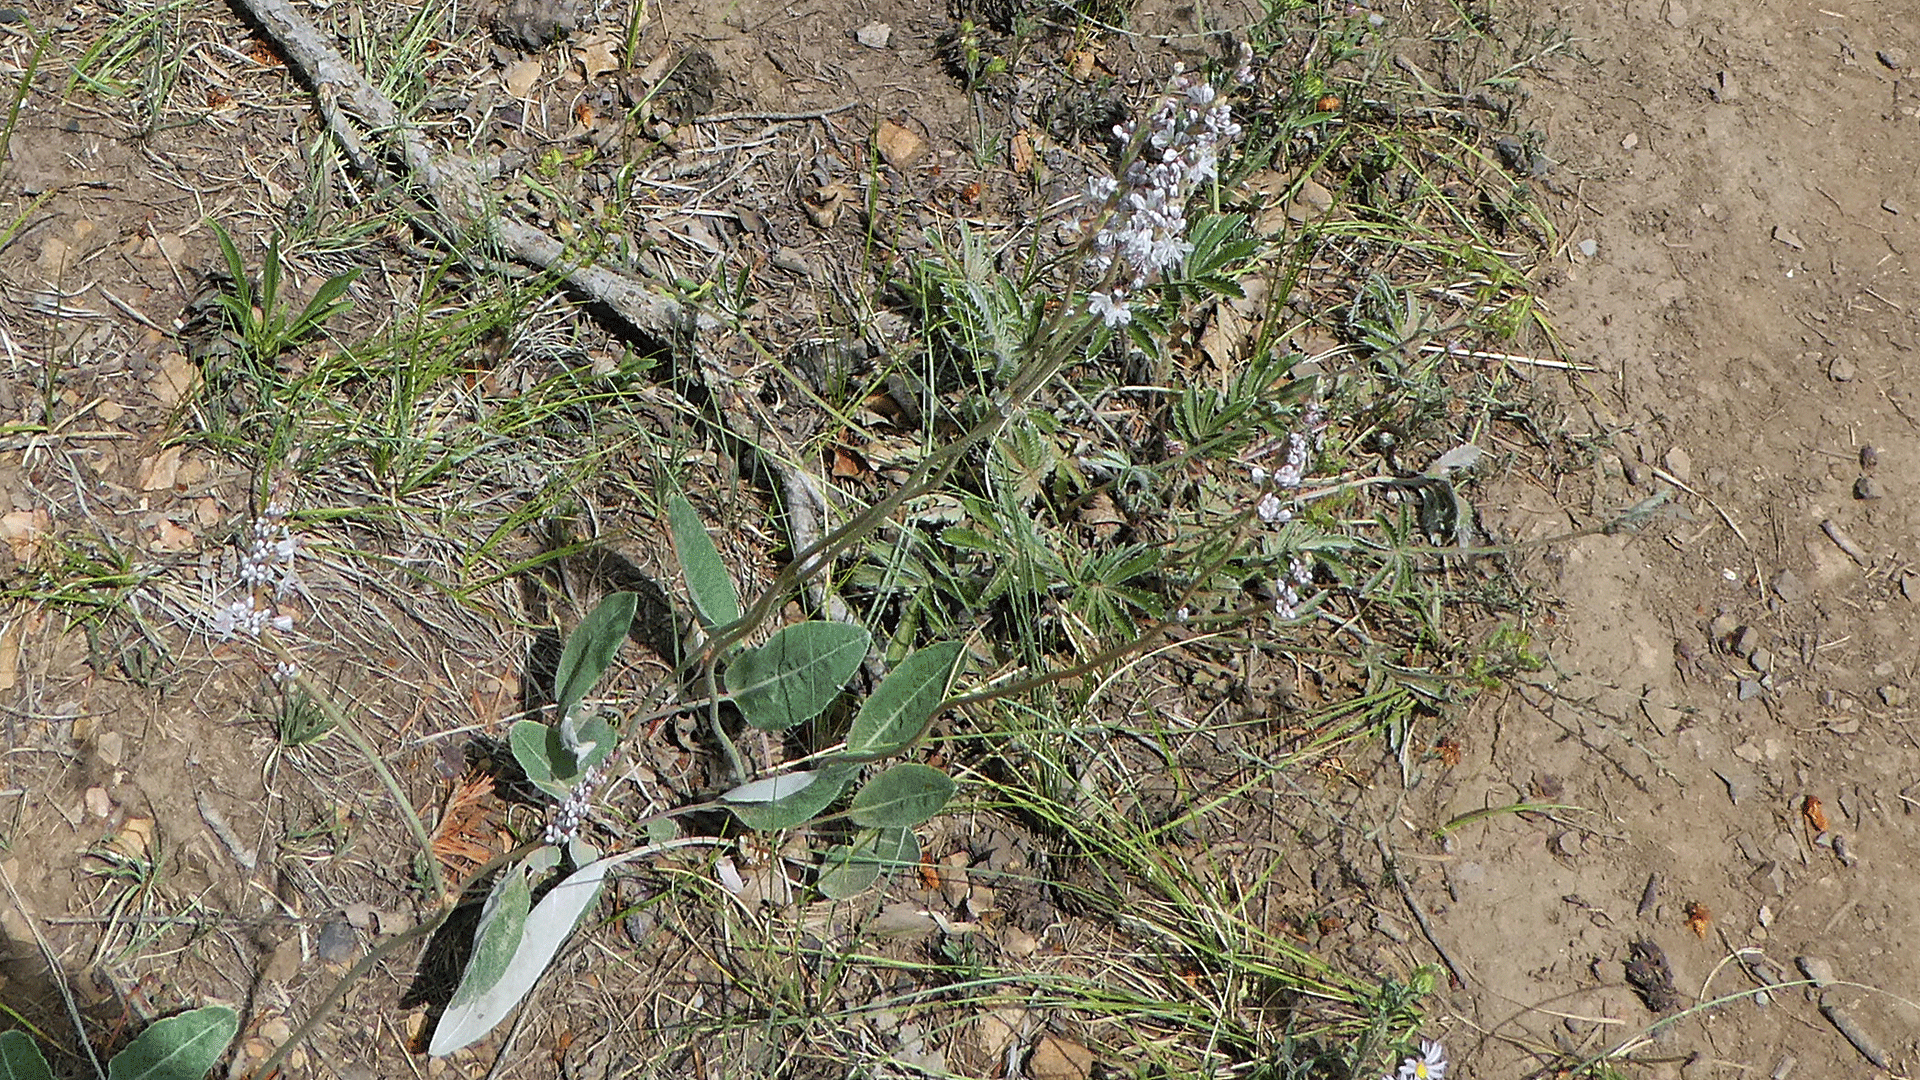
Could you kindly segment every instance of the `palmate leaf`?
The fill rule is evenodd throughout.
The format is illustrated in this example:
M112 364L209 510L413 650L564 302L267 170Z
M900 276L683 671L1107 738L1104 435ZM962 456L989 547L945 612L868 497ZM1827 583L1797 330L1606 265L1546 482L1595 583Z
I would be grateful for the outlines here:
M762 645L739 656L727 669L725 683L743 717L754 727L770 731L786 730L817 716L829 706L858 669L872 640L865 628L840 622L812 621L783 628Z
M936 707L943 700L965 647L960 641L938 643L909 655L889 674L862 705L847 736L847 754L868 760L900 753L919 735Z
M232 1009L221 1006L206 1006L156 1022L110 1061L107 1072L108 1080L201 1080L217 1062L238 1031L238 1016Z
M901 763L893 766L867 782L853 798L848 814L856 824L869 827L910 827L930 819L944 807L955 791L954 781L943 771L918 763Z
M669 523L677 556L696 614L704 626L710 629L735 623L742 617L738 594L724 563L721 559L697 512L683 496L675 495L669 501Z

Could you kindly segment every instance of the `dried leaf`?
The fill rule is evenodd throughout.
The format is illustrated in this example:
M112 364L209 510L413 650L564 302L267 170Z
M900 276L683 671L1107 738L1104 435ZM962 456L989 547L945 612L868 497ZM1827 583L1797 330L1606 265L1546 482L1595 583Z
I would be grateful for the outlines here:
M23 563L30 562L44 549L46 537L51 525L49 512L44 508L35 508L31 510L15 510L0 516L0 538L4 540L16 559Z
M585 40L577 51L577 57L588 79L595 80L618 69L619 63L615 53L615 42L610 34L600 33Z
M503 82L510 95L524 99L528 97L542 76L542 66L538 59L526 58L509 65L503 73Z
M1802 810L1803 816L1810 830L1816 835L1829 831L1830 824L1822 803L1820 799L1809 794L1804 800Z
M1096 53L1090 49L1071 49L1064 56L1069 76L1076 81L1084 81L1091 77L1096 60Z

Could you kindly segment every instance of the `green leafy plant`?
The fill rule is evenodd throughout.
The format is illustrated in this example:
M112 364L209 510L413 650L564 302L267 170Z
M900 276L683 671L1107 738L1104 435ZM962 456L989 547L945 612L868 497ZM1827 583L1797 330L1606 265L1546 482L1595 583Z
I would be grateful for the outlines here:
M158 1021L112 1058L105 1071L107 1080L200 1080L212 1069L239 1029L237 1013L223 1006L207 1006ZM12 1080L52 1080L52 1072L34 1040L23 1031L0 1032L0 1075Z
M257 294L250 280L245 263L228 231L216 222L210 222L233 283L232 290L217 297L215 302L226 313L233 328L255 360L269 361L318 330L321 324L352 305L343 295L358 277L358 269L328 278L298 312L289 314L280 295L284 269L278 236L269 240L262 266Z
M603 600L567 638L555 678L556 723L523 720L510 729L509 743L517 762L536 786L562 802L545 840L495 879L475 931L474 950L428 1050L435 1055L450 1053L483 1037L523 1000L596 900L606 875L620 865L661 849L656 844L605 856L573 835L619 733L605 715L583 713L582 702L612 664L635 616L637 597L622 591ZM952 777L918 762L897 762L864 782L838 813L830 814L868 763L905 753L920 741L945 699L965 652L959 642L945 642L911 653L884 679L856 713L842 750L824 755L814 767L747 780L709 802L669 811L654 820L699 809L724 808L749 829L772 831L837 819L856 831L823 853L817 887L828 898L845 898L873 885L885 871L917 862L919 847L911 829L942 811L956 790ZM863 627L819 619L784 627L759 645L705 658L705 664L725 663L726 697L750 726L783 732L820 717L840 696L865 659L872 635ZM669 526L697 619L712 632L742 621L738 592L701 520L685 498L669 501ZM565 858L576 867L533 904L534 882L553 874Z

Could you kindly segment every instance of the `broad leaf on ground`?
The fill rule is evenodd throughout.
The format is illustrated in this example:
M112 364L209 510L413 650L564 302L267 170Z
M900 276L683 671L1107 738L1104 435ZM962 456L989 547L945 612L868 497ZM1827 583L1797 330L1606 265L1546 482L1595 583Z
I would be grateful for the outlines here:
M678 560L696 613L703 625L710 629L738 621L741 616L738 594L725 565L721 559L697 512L683 496L675 495L669 501L669 523Z
M747 723L762 730L781 731L818 717L835 699L863 661L871 639L865 628L840 622L811 621L782 628L765 643L740 655L728 668L724 682Z
M20 1030L0 1031L0 1080L52 1080L51 1072L44 1058L31 1036Z
M868 759L883 757L901 752L918 736L935 709L944 698L965 646L959 641L949 641L924 648L904 658L863 703L847 736L847 754Z
M872 886L882 873L918 863L920 849L917 838L911 830L903 827L888 827L863 831L851 846L837 845L826 852L816 885L821 893L831 899L846 899Z
M532 989L545 969L598 897L606 872L637 854L632 852L597 861L576 871L547 893L527 916L522 937L501 978L473 999L448 1006L428 1048L434 1057L450 1053L485 1037Z
M720 796L727 807L742 823L755 830L768 831L797 827L815 818L839 797L856 771L853 765L833 765L801 773L793 773L751 782Z
M555 676L555 697L560 717L566 718L608 669L631 628L637 606L637 596L630 592L616 592L607 597L575 628L566 641Z
M238 1031L238 1018L234 1010L221 1006L207 1006L155 1022L110 1061L107 1072L108 1080L202 1080L218 1061Z
M849 816L858 825L909 827L930 819L944 807L955 791L954 781L944 771L917 763L902 763L893 766L867 782L855 796L849 809Z

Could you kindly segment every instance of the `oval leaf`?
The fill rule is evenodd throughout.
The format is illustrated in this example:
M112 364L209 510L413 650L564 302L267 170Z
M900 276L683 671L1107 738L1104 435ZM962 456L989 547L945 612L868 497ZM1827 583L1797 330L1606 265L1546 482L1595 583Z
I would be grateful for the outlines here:
M676 554L696 613L703 625L709 628L731 624L741 617L738 595L730 576L697 512L683 496L675 495L669 501L669 522Z
M727 668L726 685L743 716L753 727L771 731L785 730L816 717L827 708L858 669L867 652L871 637L863 627L838 622L812 621L783 628L762 645L744 653Z
M468 1002L451 1004L443 1015L428 1049L435 1056L451 1053L482 1038L527 995L585 913L597 899L606 873L635 853L599 860L576 871L547 893L526 918L523 933L502 977Z
M558 849L543 847L535 851L524 862L513 865L503 872L485 901L474 939L474 948L450 1004L450 1008L467 1005L498 984L505 976L522 940L531 904L528 871L540 873L539 864L552 865Z
M107 1072L109 1080L201 1080L216 1063L238 1031L238 1016L233 1010L222 1006L207 1006L156 1022L111 1060Z
M515 759L532 784L556 798L565 798L570 790L570 784L561 782L555 775L556 763L565 769L573 765L573 757L565 748L557 732L549 725L533 720L523 720L514 724L509 733L509 743Z
M631 628L637 607L637 596L630 592L617 592L608 596L575 628L566 641L555 676L555 698L560 716L566 718L608 669Z
M821 893L831 899L846 899L872 886L883 872L917 864L920 850L917 838L910 829L897 827L864 831L852 846L836 845L826 853L816 885Z
M944 771L916 763L904 763L895 765L866 783L855 796L849 809L851 820L862 826L888 826L909 827L928 820L944 807L955 791L954 781Z
M20 1030L0 1031L0 1080L52 1080L51 1072L44 1058L31 1036Z
M812 784L818 777L818 772L811 770L801 770L764 778L743 784L720 795L719 800L738 804L767 803L794 796Z
M723 796L723 800L740 803L726 807L744 824L754 830L769 831L797 827L815 818L840 796L856 771L855 765L835 765L811 772L809 780L801 787L791 787L767 801L735 800L735 793L774 781L790 781L795 774L753 782ZM749 790L749 794L764 793Z
M962 642L954 641L933 645L909 655L888 675L862 705L847 736L847 753L867 760L887 756L903 751L920 733L936 707L943 700L964 648Z

